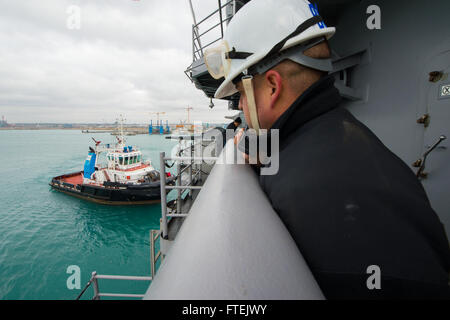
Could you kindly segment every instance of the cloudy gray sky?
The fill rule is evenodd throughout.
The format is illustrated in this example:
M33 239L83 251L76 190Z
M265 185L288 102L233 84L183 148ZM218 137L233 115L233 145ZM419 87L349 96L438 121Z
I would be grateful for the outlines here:
M5 115L9 123L29 122L113 122L122 113L129 123L147 123L151 117L156 118L151 112L163 111L167 113L161 117L175 123L187 117L186 106L192 106L191 120L222 122L225 115L237 113L227 109L227 103L215 99L215 109L209 109L209 99L188 80L184 71L192 61L191 27L192 19L188 0L13 0L0 0L0 115ZM217 8L217 1L207 0L192 0L198 21ZM80 29L76 29L76 12L71 8L80 8Z

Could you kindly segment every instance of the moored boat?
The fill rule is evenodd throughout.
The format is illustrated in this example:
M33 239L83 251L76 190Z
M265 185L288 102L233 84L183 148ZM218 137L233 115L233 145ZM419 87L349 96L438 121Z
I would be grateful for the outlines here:
M123 136L123 131L121 127L120 134L117 138L118 142L114 144L104 144L94 139L95 147L89 147L89 152L84 164L84 170L55 177L50 181L50 186L57 190L76 197L99 203L116 205L141 204L147 204L160 202L161 197L160 190L160 172L154 169L150 161L144 161L141 151L135 146L126 145ZM98 160L102 153L106 153L106 166L99 165ZM166 178L168 184L173 183L174 179L169 172Z

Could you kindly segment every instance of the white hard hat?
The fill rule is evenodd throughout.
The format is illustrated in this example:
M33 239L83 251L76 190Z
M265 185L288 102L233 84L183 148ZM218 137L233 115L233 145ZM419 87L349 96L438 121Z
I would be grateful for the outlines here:
M266 66L273 67L284 59L288 58L309 67L325 71L331 71L331 61L327 59L313 59L303 55L303 51L319 42L310 43L314 39L323 38L329 39L335 32L335 28L326 26L319 15L317 7L304 0L252 0L239 10L229 23L222 42L215 48L205 50L205 62L210 73L216 79L226 77L215 93L215 98L224 98L237 92L232 81L242 74L246 74L248 69L260 63L266 62ZM280 52L286 53L288 48L306 43L310 44L298 54L299 50L289 52L293 56L297 55L293 58L285 55L281 60ZM272 59L278 55L278 59Z

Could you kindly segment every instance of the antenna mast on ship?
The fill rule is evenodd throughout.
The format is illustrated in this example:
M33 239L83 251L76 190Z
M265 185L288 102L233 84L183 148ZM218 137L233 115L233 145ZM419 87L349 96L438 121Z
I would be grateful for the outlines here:
M120 116L120 119L117 119L119 127L119 136L116 136L119 141L119 145L121 148L123 147L125 142L124 140L123 123L124 119L122 113Z

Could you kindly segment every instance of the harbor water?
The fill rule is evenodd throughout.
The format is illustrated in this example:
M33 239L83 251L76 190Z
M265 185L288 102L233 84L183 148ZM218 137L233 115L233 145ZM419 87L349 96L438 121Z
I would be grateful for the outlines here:
M93 145L92 137L105 143L115 142L116 138L108 133L82 134L80 130L0 130L0 280L0 299L75 299L89 279L93 270L99 274L145 276L150 276L150 260L149 233L151 229L159 229L160 204L140 206L110 206L93 203L67 195L51 189L48 183L55 176L82 170L89 146ZM151 160L154 167L159 170L159 151L170 153L176 142L159 135L137 135L127 137L127 144L140 147L145 160ZM143 294L150 282L140 282L112 280L99 280L100 292ZM73 273L67 273L68 266L79 266L81 273L81 289L68 289L67 280ZM83 299L92 299L92 287L84 294Z

